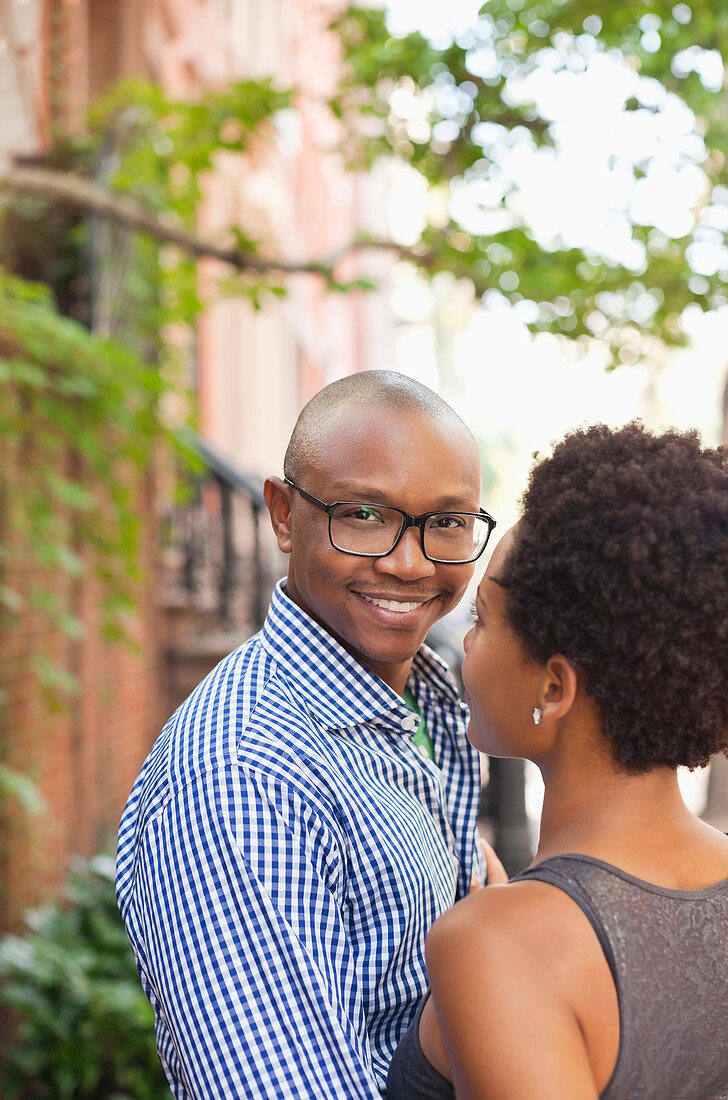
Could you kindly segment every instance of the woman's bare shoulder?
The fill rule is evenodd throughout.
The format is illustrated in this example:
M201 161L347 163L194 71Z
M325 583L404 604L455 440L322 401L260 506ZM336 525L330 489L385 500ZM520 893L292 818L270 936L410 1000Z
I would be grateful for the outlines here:
M460 1095L475 1098L496 1096L516 1100L537 1095L548 1099L597 1096L573 994L580 963L591 949L591 928L581 928L584 917L570 899L555 888L536 880L484 887L458 903L434 924L426 940L426 955L435 1011Z
M563 941L573 941L573 928L581 926L585 919L575 903L561 890L545 882L532 880L488 886L473 892L441 916L432 927L427 938L428 951L433 954L442 950L447 951L460 942L467 942L471 950L480 948L490 954L510 943L521 945L526 954L537 953L541 958L544 945L555 947Z
M535 995L542 987L549 997L558 996L580 1015L596 986L608 996L612 981L604 955L591 923L572 898L555 886L541 881L529 880L481 888L458 903L435 922L426 939L426 962L432 980L438 974L459 972L461 980L481 997L481 991L495 988L502 982L522 981Z

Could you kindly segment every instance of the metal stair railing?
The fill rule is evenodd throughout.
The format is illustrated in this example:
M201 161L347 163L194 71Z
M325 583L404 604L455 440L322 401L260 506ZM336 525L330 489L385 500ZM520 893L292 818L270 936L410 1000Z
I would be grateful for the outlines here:
M261 514L267 514L261 480L240 470L211 444L194 434L186 439L187 444L202 463L202 470L187 474L188 498L172 510L167 531L167 556L182 588L190 598L203 604L222 628L245 623L257 631L263 624L273 581L273 551L266 552L261 535Z

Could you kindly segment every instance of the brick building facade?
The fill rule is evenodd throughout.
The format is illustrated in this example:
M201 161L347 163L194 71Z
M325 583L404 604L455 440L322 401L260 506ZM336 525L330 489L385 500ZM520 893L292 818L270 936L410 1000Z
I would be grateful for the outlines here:
M88 107L118 78L136 76L156 81L172 96L193 98L203 88L224 86L226 81L268 75L300 89L296 112L282 119L267 153L241 173L237 164L222 164L211 184L198 229L203 236L236 219L269 242L272 252L294 259L324 256L347 242L358 224L381 232L378 184L348 175L335 158L336 128L319 101L338 71L336 45L325 28L332 4L321 0L6 0L0 6L0 89L6 108L0 127L0 172L16 156L46 150L54 132L82 133ZM139 766L169 709L166 676L167 618L158 596L162 588L158 522L166 504L152 460L147 476L135 491L144 529L143 570L132 631L135 649L105 642L100 628L99 589L89 577L75 582L70 598L85 626L84 638L71 641L28 610L10 630L3 628L0 676L7 700L3 713L4 763L35 779L46 806L40 815L22 814L13 798L5 798L2 812L4 880L0 921L10 927L26 905L37 902L60 882L72 853L88 855L113 842L120 813ZM200 322L195 343L196 400L201 434L244 469L257 476L280 471L284 446L301 404L326 382L359 369L387 365L383 353L391 335L389 316L377 296L328 297L315 279L298 277L288 298L255 312L247 302L230 301L210 306ZM77 678L81 691L64 710L49 712L30 662L37 655L50 655ZM33 578L9 577L23 590ZM0 523L13 522L10 508Z

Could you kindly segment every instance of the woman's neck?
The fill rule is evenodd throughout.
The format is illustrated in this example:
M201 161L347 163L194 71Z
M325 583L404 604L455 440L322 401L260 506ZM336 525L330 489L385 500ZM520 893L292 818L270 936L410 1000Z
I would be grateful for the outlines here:
M587 720L558 731L545 758L538 762L545 786L537 860L569 852L593 856L615 865L639 878L668 888L695 889L728 877L728 838L698 819L684 804L675 769L660 766L638 775L626 771L613 760L610 748L596 722Z
M653 851L655 838L682 827L692 818L682 799L675 770L661 767L641 775L628 774L614 765L588 768L582 760L577 768L558 767L542 769L545 787L538 854L540 858L557 851L584 850L585 846L629 854L644 844Z

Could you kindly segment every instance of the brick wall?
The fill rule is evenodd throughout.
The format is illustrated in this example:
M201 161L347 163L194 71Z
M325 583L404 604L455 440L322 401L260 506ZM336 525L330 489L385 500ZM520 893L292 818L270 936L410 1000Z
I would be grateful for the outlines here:
M0 639L0 683L7 699L2 711L5 764L34 779L45 806L40 814L28 814L12 796L3 798L1 855L4 866L0 891L0 926L13 927L23 909L51 895L63 879L72 854L90 855L114 844L121 811L143 759L167 714L163 621L155 599L157 586L152 478L139 488L138 507L145 521L142 553L145 576L135 595L136 610L126 625L135 647L105 640L101 625L101 587L90 575L77 582L25 566L4 579L26 593L35 585L54 588L68 597L85 626L84 638L71 641L36 609L24 608L15 623L4 623ZM78 679L79 691L60 709L50 707L39 678L32 670L33 657L41 654Z

